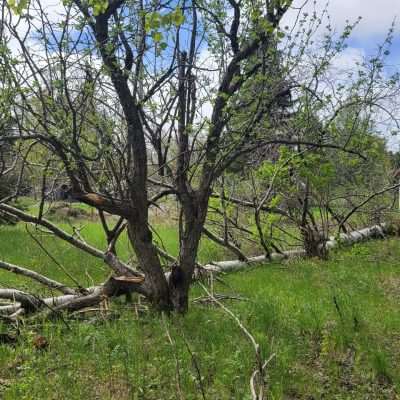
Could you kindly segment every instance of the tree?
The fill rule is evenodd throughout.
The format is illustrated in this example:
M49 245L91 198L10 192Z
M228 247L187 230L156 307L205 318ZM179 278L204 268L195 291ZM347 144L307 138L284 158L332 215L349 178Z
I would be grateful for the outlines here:
M236 188L231 200L240 208L254 208L252 222L238 224L238 219L231 219L237 210L231 213L229 225L223 209L216 209L217 214L224 216L223 231L228 232L228 224L233 231L249 235L259 242L267 257L273 252L282 252L282 242L286 247L301 244L309 256L326 256L326 244L337 229L346 233L350 215L354 219L353 210L362 211L364 218L358 218L358 224L349 224L348 228L359 225L363 219L365 224L382 222L382 216L394 204L388 196L397 188L391 184L390 167L385 141L377 136L383 120L397 126L396 114L393 110L398 101L398 78L396 74L388 81L383 73L384 58L389 52L392 34L391 29L384 44L379 47L377 56L359 63L356 70L346 71L332 77L332 66L336 57L345 46L346 30L336 43L328 35L321 51L309 54L308 68L300 64L299 71L287 69L286 81L290 83L292 104L286 111L287 117L280 126L280 132L284 138L297 138L299 146L288 146L283 142L277 142L266 150L254 152L251 159L237 164L242 175L230 175L225 178L225 186ZM269 114L264 124L270 123ZM293 225L298 228L293 233Z
M195 269L199 242L204 231L211 197L216 183L239 158L261 149L270 149L272 145L284 145L297 149L333 148L349 151L347 144L332 143L328 136L322 141L320 132L314 137L305 136L306 126L303 120L310 98L321 107L314 85L329 65L329 60L342 49L348 32L341 37L335 50L327 47L318 61L318 69L301 80L292 78L308 59L309 34L300 32L292 38L281 30L280 21L292 4L287 0L269 0L265 2L237 2L232 0L212 2L196 1L171 4L125 0L65 1L63 17L53 22L43 9L40 0L35 0L28 5L24 2L7 4L9 12L17 12L28 27L28 35L23 34L14 18L7 19L7 31L19 45L18 55L4 55L14 88L20 88L13 103L13 114L18 126L18 141L47 149L46 160L41 164L43 193L48 181L61 169L69 181L73 198L98 210L108 243L107 250L99 250L70 235L43 218L44 194L38 215L29 215L5 203L0 204L0 210L24 221L41 225L72 245L106 262L115 274L106 283L83 293L59 283L50 282L36 274L34 278L73 296L56 300L59 307L72 309L97 301L104 295L108 296L133 291L141 293L159 310L185 312L188 306L188 296ZM149 209L171 194L179 201L179 254L176 261L159 248L149 223ZM125 227L137 260L137 269L123 262L116 253L115 244ZM29 309L41 307L28 294L19 294L21 303ZM119 216L118 222L111 228L104 213ZM163 269L163 261L173 262L168 272ZM208 53L211 61L204 65L203 55ZM310 24L319 24L317 16L312 16ZM9 291L2 296L17 296ZM27 47L28 39L36 46ZM12 140L5 135L3 142Z

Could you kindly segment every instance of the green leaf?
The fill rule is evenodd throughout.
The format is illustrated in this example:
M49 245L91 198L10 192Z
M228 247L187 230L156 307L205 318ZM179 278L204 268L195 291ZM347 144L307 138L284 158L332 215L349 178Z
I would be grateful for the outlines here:
M174 25L178 27L178 26L182 25L185 19L184 15L182 13L180 8L177 8L171 15L172 23L173 21Z
M146 17L145 26L147 31L160 28L161 24L160 18L160 14L157 12L151 12L153 13L149 13Z
M153 33L152 31L152 37L154 41L154 42L159 43L163 38L163 37L162 33L158 31L154 31Z
M107 10L108 6L108 0L89 0L89 5L93 8L93 12L94 16L97 16L103 13Z
M165 14L161 16L161 22L162 26L167 26L171 24L171 14Z
M11 9L15 14L20 15L22 14L24 10L28 7L28 0L9 0L8 3Z

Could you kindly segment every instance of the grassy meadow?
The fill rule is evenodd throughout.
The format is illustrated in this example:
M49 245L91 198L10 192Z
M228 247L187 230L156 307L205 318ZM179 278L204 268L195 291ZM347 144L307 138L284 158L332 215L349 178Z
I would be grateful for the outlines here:
M268 368L268 399L398 399L400 395L400 250L398 238L360 244L333 252L328 260L295 260L255 267L245 271L224 275L221 282L214 282L213 293L236 297L224 302L242 321L259 343L265 358L275 354ZM220 308L207 302L199 301L205 294L199 285L192 289L192 303L188 316L167 318L144 310L143 304L126 304L122 297L102 311L79 314L55 321L29 320L19 326L20 336L16 345L0 344L0 398L5 400L16 399L116 399L159 400L176 399L243 400L250 399L249 380L255 365L254 350L236 323ZM71 284L62 269L66 269L84 286L99 282L109 274L109 270L98 260L80 252L42 232L37 237L59 262L59 266L49 258L32 238L33 228L21 223L15 226L0 226L0 258L24 266L30 267L51 277ZM39 294L43 289L29 281L0 270L0 287L18 287ZM99 225L93 220L79 222L81 235L90 243L100 246L104 240ZM174 228L166 225L159 231L164 247L172 253L176 252L177 235ZM219 248L205 239L199 257L202 262L225 257ZM119 254L127 260L131 251L124 236L118 248ZM34 343L39 334L49 345L39 350ZM0 325L0 333L11 330L6 325ZM63 228L73 230L70 225L64 221Z

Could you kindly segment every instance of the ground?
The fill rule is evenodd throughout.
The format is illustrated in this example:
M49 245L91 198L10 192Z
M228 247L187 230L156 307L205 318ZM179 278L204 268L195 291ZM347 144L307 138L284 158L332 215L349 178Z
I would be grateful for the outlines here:
M302 260L258 266L246 271L224 275L221 282L214 284L214 292L239 297L224 302L242 321L259 343L265 358L275 354L268 368L268 393L270 399L398 399L400 391L400 239L389 239L360 244L333 252L328 261ZM145 304L129 305L122 299L98 311L54 321L31 320L20 326L19 341L14 345L0 345L0 399L146 399L150 400L185 399L250 399L249 379L255 364L253 348L235 322L219 307L197 301L206 293L197 285L193 290L190 311L185 317L155 315L146 310ZM68 281L60 266L53 263L33 241L23 224L12 227L0 227L0 258L43 271L51 271L51 277ZM60 260L62 266L75 274L83 284L100 281L109 273L100 262L42 234L41 239L48 250ZM18 285L20 289L40 290L28 281L13 277L10 273L0 272L0 285L5 287ZM82 231L93 242L100 241L96 226L88 221ZM218 255L218 250L204 242L200 256L204 259ZM166 246L173 252L174 236L167 228L162 233ZM120 248L121 253L129 251L125 241Z

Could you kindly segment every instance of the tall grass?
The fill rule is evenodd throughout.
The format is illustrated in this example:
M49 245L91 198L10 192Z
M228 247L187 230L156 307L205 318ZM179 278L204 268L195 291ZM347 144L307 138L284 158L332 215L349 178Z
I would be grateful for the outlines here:
M234 294L246 300L226 301L226 305L236 313L260 343L264 355L277 354L268 369L268 391L270 399L395 399L400 387L399 349L400 339L400 276L398 262L400 251L397 240L371 242L333 253L329 261L305 260L269 265L223 276L223 283L216 283L214 289L217 293ZM82 319L80 315L66 321L30 321L19 327L21 335L17 346L0 345L0 399L203 399L201 387L207 399L249 399L249 377L254 367L253 350L235 323L217 307L192 302L190 312L184 317L162 318L149 312L142 313L121 299L111 305L111 310L87 315ZM68 282L63 271L44 254L28 234L24 224L0 228L0 257L33 268L54 278ZM75 250L44 233L40 233L39 238L50 252L84 284L101 281L109 272L100 261ZM88 242L101 247L105 241L98 224L85 221L80 232ZM9 273L0 272L0 284L37 292L40 288ZM166 226L159 231L167 251L175 253L177 236L173 228ZM200 258L205 261L222 255L210 242L203 242ZM36 335L43 335L49 343L48 349L37 350L33 344ZM125 237L117 250L123 258L128 258L131 250ZM200 287L193 287L192 299L205 295ZM171 345L166 328L173 341ZM2 325L3 332L10 329Z

